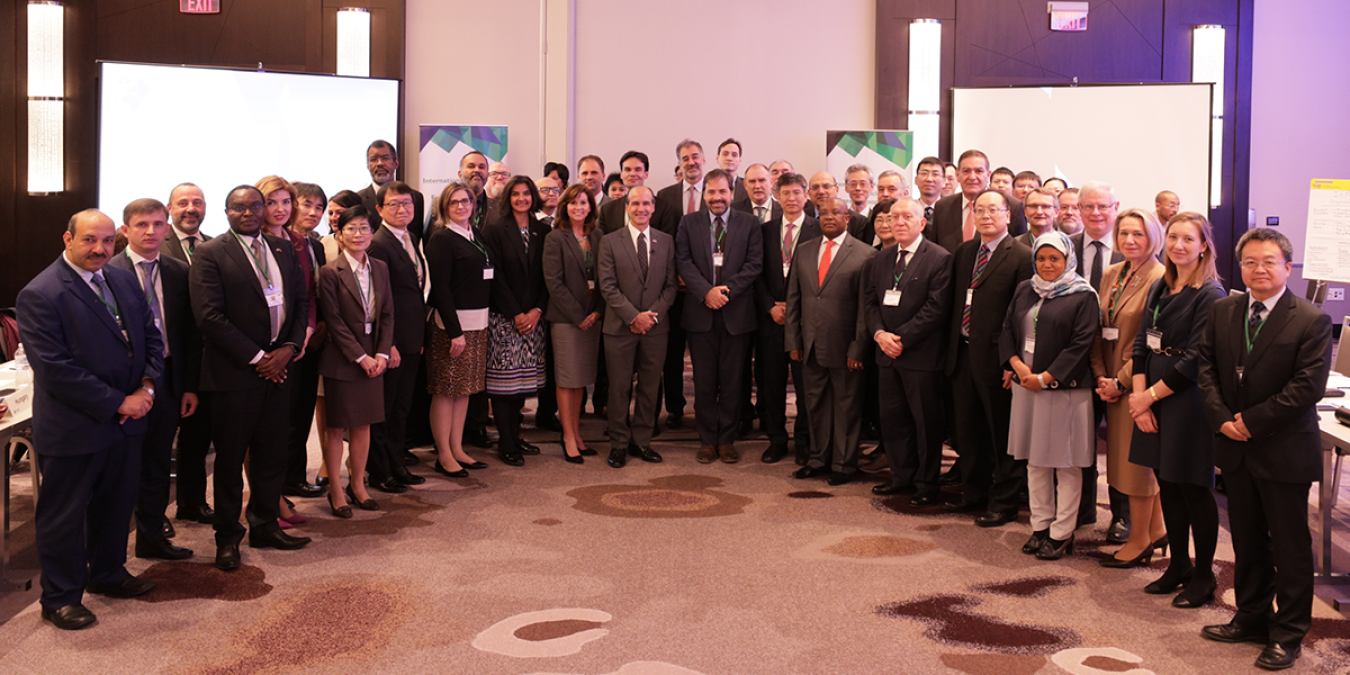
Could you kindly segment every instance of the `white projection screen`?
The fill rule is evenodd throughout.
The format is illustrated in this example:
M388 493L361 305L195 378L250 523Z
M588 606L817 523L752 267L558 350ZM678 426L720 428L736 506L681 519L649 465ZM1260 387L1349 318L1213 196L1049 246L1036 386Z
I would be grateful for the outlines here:
M104 62L101 66L99 175L99 208L120 224L123 206L136 198L151 197L167 203L171 188L185 181L201 186L208 204L202 230L212 236L227 231L223 202L231 188L274 174L290 180L317 183L331 196L341 189L359 190L371 183L364 161L366 147L377 138L398 144L399 81L394 80Z
M993 169L1003 165L1017 172L1030 169L1045 179L1057 175L1076 187L1093 180L1108 182L1116 191L1122 209L1137 207L1153 211L1155 194L1166 189L1178 194L1184 211L1209 212L1211 84L1164 84L1160 85L1082 85L1075 87L963 88L953 89L953 158L968 149L980 149L988 155Z

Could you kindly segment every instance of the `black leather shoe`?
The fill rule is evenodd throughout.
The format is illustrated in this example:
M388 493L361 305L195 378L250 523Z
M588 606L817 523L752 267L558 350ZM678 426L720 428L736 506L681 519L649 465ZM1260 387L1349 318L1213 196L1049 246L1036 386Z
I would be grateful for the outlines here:
M793 478L800 479L807 479L822 476L829 473L829 469L822 467L815 467L805 466L791 473Z
M129 575L118 583L105 585L91 584L86 588L89 593L117 598L130 598L146 594L155 588L156 584L152 581Z
M809 460L810 450L810 445L798 444L794 446L795 463L799 466L806 466Z
M611 451L607 460L608 465L614 468L622 468L626 465L627 457L626 451L620 450L611 450Z
M253 548L275 548L281 550L294 550L302 548L312 541L309 537L294 537L277 529L261 533L249 532L249 545Z
M240 553L238 544L227 544L225 545L218 545L218 548L215 560L215 567L223 571L233 571L238 569L241 565Z
M329 485L329 478L326 476L317 476L315 480L314 484L319 486L325 488Z
M96 622L96 616L80 603L74 603L54 610L43 608L41 614L43 619L50 622L60 630L77 630L85 628Z
M419 465L420 461L413 453L405 449L401 454L404 467Z
M1262 651L1255 661L1255 665L1266 670L1281 670L1292 667L1301 654L1301 644L1295 643L1281 644L1277 642L1270 642Z
M1204 575L1197 574L1191 581L1187 583L1184 590L1173 599L1172 606L1179 608L1197 608L1205 606L1212 601L1217 590L1217 582L1212 573Z
M1106 531L1106 542L1112 544L1123 544L1128 540L1131 528L1129 523L1122 518L1117 518L1112 520L1110 525Z
M940 492L934 491L932 492L921 492L913 496L908 504L915 508L923 508L933 506L940 503L941 497Z
M657 463L662 462L662 456L649 447L641 447L630 444L628 451L629 455L650 463Z
M831 472L827 481L827 484L831 486L840 486L851 482L854 476L854 473L835 472Z
M1056 540L1048 536L1042 543L1041 547L1035 552L1035 557L1040 560L1059 560L1066 554L1072 554L1074 546L1074 535L1071 534L1066 540Z
M470 470L479 470L488 468L488 464L481 461L475 461L468 463L460 463L462 468Z
M1151 564L1154 548L1150 546L1133 558L1127 559L1122 559L1118 558L1113 555L1099 561L1100 566L1107 568L1118 569L1126 569L1147 566Z
M180 507L176 513L176 519L183 521L194 521L203 524L210 524L214 522L214 512L209 506L203 505L193 507Z
M939 484L943 486L952 486L960 484L962 481L959 471L954 468L941 474L939 478Z
M1251 628L1230 622L1225 624L1211 625L1203 627L1201 633L1204 638L1215 641L1228 643L1251 642L1265 644L1269 642L1268 633L1265 629Z
M486 430L466 431L463 436L463 442L479 448L488 449L492 448L493 444Z
M523 456L519 453L513 450L499 449L498 455L500 460L503 463L510 466L523 466L525 462Z
M517 440L517 447L521 455L537 455L541 452L539 447L523 440Z
M171 539L176 536L176 531L170 520L167 516L164 515L161 528L164 538Z
M388 477L378 481L372 481L370 487L385 493L392 494L399 494L407 492L408 487L398 480L392 477Z
M412 486L424 484L426 482L426 478L409 472L405 467L398 471L397 467L393 473L394 479L406 486Z
M985 508L986 500L982 499L968 499L964 496L953 499L943 503L942 508L947 511L957 513L973 512Z
M469 476L468 470L462 467L461 469L452 472L444 468L444 467L438 460L434 465L434 470L438 473L449 478L465 478Z
M579 454L575 456L568 455L564 454L564 458L566 462L574 464L584 464L584 458Z
M736 432L737 438L744 438L750 435L753 431L753 419L749 419L747 420L743 420L739 422Z
M303 482L289 484L284 487L283 494L288 496L292 496L306 498L311 498L321 496L324 492L323 487L301 481Z
M974 521L976 525L987 528L1000 527L1009 523L1014 522L1017 518L1017 512L999 512L989 511L976 517Z
M768 464L777 463L786 457L789 453L789 447L785 444L771 444L765 451L761 458L762 462Z
M1049 529L1034 531L1029 538L1024 544L1020 551L1024 554L1033 555L1037 553L1049 535Z
M668 429L675 430L681 429L683 426L683 414L671 414L667 416L665 425Z
M1193 578L1195 571L1194 566L1183 572L1175 572L1169 567L1160 578L1145 586L1144 591L1149 594L1159 595L1168 594L1174 591L1179 587L1187 583Z
M589 456L597 456L598 452L591 448L587 447L579 449L579 454L584 457Z
M346 495L349 502L362 510L369 511L375 511L379 509L378 503L374 500L370 498L363 500L359 500L355 495L349 483L344 489Z
M143 541L138 537L135 546L135 557L145 559L180 560L191 558L193 554L192 550L174 545L167 541L154 542L148 541Z
M549 431L562 432L562 427L557 417L552 415L542 417L536 416L535 425L536 429L549 430Z
M912 484L903 484L893 481L888 483L879 484L872 487L871 491L874 495L883 496L890 496L915 492Z

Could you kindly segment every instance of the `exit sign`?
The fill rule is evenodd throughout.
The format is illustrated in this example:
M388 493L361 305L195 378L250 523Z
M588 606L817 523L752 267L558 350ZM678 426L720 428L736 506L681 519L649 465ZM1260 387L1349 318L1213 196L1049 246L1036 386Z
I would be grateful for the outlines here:
M180 12L192 14L211 14L220 13L220 0L180 0Z

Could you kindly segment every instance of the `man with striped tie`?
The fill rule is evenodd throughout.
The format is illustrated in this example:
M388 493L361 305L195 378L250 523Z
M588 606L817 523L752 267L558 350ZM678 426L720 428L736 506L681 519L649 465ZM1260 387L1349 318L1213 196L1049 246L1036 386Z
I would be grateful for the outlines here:
M978 526L996 527L1013 521L1017 515L1019 490L1025 479L1025 461L1014 460L1007 452L1012 393L1003 386L1003 370L998 354L998 341L1015 288L1033 275L1032 251L1008 233L1010 197L998 190L986 189L976 195L971 211L976 236L955 248L953 272L953 308L946 369L952 383L955 406L955 430L964 494L944 504L944 508L953 512L985 511L975 519Z

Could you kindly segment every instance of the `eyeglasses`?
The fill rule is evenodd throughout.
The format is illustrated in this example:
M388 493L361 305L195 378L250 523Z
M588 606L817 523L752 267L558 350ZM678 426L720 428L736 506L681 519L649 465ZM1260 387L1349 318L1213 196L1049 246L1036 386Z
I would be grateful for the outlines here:
M227 207L227 211L233 214L241 215L246 212L250 212L256 215L263 213L265 207L261 204L254 204L250 205L235 205Z
M496 179L505 179L510 178L511 174L508 172L490 172L489 176Z
M560 194L562 190L561 188L551 187L547 187L545 188L540 188L539 191L541 195L553 195Z
M451 207L461 207L470 205L472 202L472 200L468 198L462 198L458 199L453 199L448 202Z
M370 235L373 231L371 227L367 226L362 226L358 228L346 227L342 229L342 233L349 235Z
M972 210L976 216L983 216L988 215L992 216L998 213L1007 212L1008 208L993 208L977 207Z
M1025 209L1031 211L1049 210L1053 210L1056 208L1051 204L1039 204L1025 203L1024 206Z
M1113 205L1091 204L1083 204L1079 207L1081 211L1098 212L1106 212L1113 208Z
M414 203L410 200L401 200L394 202L384 204L384 208L392 209L396 211L401 210L414 210Z
M1272 271L1286 263L1282 261L1268 260L1263 261L1249 260L1245 260L1240 263L1241 268L1248 271L1252 271L1258 268L1267 271Z

